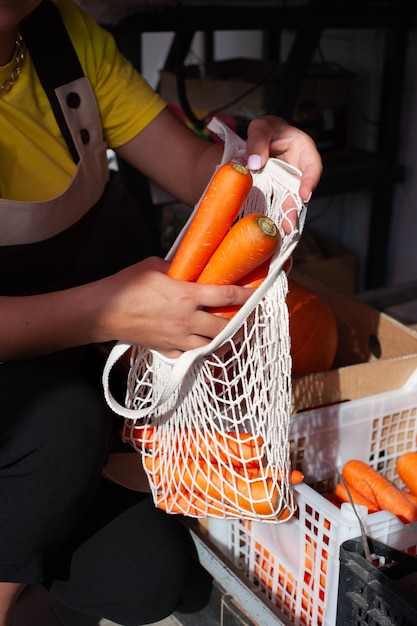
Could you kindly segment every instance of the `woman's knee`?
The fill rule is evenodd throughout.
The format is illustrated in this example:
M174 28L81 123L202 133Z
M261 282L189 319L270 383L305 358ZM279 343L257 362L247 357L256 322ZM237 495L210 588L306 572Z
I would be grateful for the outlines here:
M50 468L53 462L64 465L68 460L73 465L81 464L85 470L85 464L93 464L106 460L103 451L107 452L111 421L109 411L99 392L82 379L77 377L72 373L32 361L6 363L0 366L0 387L4 413L0 425L0 436L4 444L2 448L2 461L7 454L13 455L13 450L19 450L19 456L35 452L44 453L50 460Z
M111 420L106 406L98 391L74 375L33 362L21 362L0 364L0 392L4 410L0 424L0 476L2 489L0 495L2 506L0 517L0 529L10 561L24 560L44 552L66 540L74 530L95 496L108 452Z
M211 587L211 579L198 563L195 548L189 534L176 516L168 515L155 507L150 496L144 497L112 484L103 484L100 499L92 509L97 519L89 538L84 536L72 553L68 571L51 585L51 591L62 602L80 611L107 618L121 624L149 623L161 620L178 609L187 612L194 612L203 608L207 602Z

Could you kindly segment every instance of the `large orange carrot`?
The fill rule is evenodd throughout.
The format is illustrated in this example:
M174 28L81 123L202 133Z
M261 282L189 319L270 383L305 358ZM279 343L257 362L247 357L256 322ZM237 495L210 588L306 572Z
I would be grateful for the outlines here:
M390 512L396 516L405 523L409 523L417 521L417 508L406 497L401 490L396 487L376 470L366 463L356 459L352 459L345 463L342 472L343 477L347 483L360 492L371 501L376 501L380 508Z
M417 495L411 492L406 490L402 490L402 492L411 503L415 506L417 506Z
M195 282L207 284L235 284L267 259L277 250L281 240L277 225L268 217L259 213L246 215L237 221L226 234L219 245L213 253Z
M355 505L367 506L369 513L373 513L379 511L380 509L379 505L365 497L362 493L350 485L346 486L344 482L339 482L334 489L334 493L341 502L350 503L349 493Z
M272 255L271 255L258 265L247 274L240 279L237 284L241 286L247 286L256 287L260 285L266 277L268 273L271 261Z
M252 176L249 170L240 164L229 162L218 168L208 186L171 262L168 272L169 277L192 282L196 280L204 266L227 232L237 216L252 187Z
M204 460L216 463L222 462L238 467L243 465L249 468L258 468L262 465L264 458L264 439L260 436L255 436L249 433L224 432L226 433L212 432L208 431L194 438L194 433L199 431L192 431L193 435L193 439L189 441L190 451L191 455L195 458L199 457Z
M304 474L300 471L295 469L291 469L290 472L290 484L293 485L301 484L304 480Z
M417 495L417 451L409 451L402 454L398 457L396 467L398 475L401 479L410 492Z
M272 255L271 255L236 283L238 285L255 289L261 285L268 273ZM225 318L230 319L236 314L240 307L239 305L228 305L230 306L216 307L211 307L207 309L207 311Z

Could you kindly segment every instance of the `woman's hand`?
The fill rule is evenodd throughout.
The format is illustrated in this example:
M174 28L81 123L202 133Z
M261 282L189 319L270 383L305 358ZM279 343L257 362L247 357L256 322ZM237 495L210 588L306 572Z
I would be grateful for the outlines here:
M117 274L101 281L101 289L106 291L100 296L101 308L99 326L106 329L106 337L100 338L106 340L117 339L138 344L163 352L168 356L175 357L181 352L208 344L224 327L228 320L204 311L204 307L221 306L236 304L242 305L254 291L243 287L206 285L174 280L165 275L170 263L158 258L153 257L121 271Z
M179 200L190 206L194 206L203 192L216 166L221 160L223 149L221 142L208 142L189 128L167 108L158 115L145 129L129 142L117 149L118 155ZM255 119L249 123L247 141L247 155L248 167L254 171L264 166L269 156L278 157L302 171L300 198L307 203L322 174L322 161L312 138L302 131L292 126L278 116L264 116Z
M321 177L323 167L321 158L314 141L309 135L289 124L284 119L270 115L260 117L253 120L249 123L246 150L248 167L253 170L257 170L264 166L269 156L277 157L297 168L302 172L300 187L300 197L304 202L308 202Z
M175 358L181 352L208 344L225 326L228 320L204 311L202 308L244 304L254 289L234 286L205 285L174 280L166 275L169 263L159 258L151 257L106 278L66 290L38 295L21 297L0 297L0 326L3 330L0 337L0 361L35 357L67 348L94 343L104 343L117 340L140 344Z

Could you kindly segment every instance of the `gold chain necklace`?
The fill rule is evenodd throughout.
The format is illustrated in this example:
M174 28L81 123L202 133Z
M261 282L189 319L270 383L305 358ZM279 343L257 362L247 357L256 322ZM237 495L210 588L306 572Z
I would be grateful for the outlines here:
M3 93L9 92L20 76L25 56L25 52L23 39L19 32L15 43L14 58L14 64L9 77L3 81L3 82L0 86L0 95Z

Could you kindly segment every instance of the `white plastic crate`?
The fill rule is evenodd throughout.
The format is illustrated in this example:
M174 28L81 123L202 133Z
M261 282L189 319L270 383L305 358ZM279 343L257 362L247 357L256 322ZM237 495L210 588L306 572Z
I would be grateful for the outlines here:
M346 540L361 535L359 523L350 505L346 504L340 509L321 494L331 491L337 480L336 469L341 470L344 463L354 457L369 463L397 485L401 486L395 467L398 456L407 450L417 449L417 371L403 388L396 390L294 415L290 432L293 466L304 471L305 483L295 487L298 509L296 516L288 522L277 524L231 520L210 520L208 529L210 538L243 572L252 586L257 585L261 594L265 594L277 609L277 615L284 614L297 626L334 626L336 619L339 567L339 547ZM366 508L358 507L368 535L394 548L417 555L417 524L406 526L386 510L368 515Z

